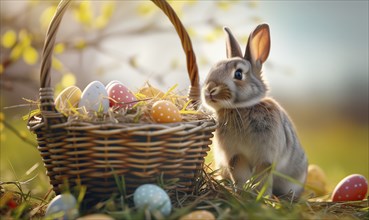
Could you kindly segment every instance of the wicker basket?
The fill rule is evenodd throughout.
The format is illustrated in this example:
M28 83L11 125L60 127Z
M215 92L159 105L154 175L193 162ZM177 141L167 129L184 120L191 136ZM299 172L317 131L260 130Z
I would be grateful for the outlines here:
M114 192L118 192L117 184L115 180L115 176L124 176L127 191L131 192L138 186L144 183L155 183L161 174L167 180L174 178L180 179L175 189L188 192L192 191L197 178L203 167L204 159L211 143L212 133L216 129L216 124L213 119L209 119L187 122L163 124L152 124L92 123L73 120L69 120L55 109L53 97L54 93L50 85L50 69L53 49L57 31L63 15L72 0L62 0L59 5L49 27L44 46L40 77L41 85L40 92L41 114L30 119L28 123L29 129L37 134L38 148L43 160L54 191L59 195L66 180L71 187L79 184L87 186L87 197L99 200L109 198ZM198 71L195 57L189 37L178 17L168 3L162 0L152 0L169 18L176 30L181 41L183 49L186 55L188 73L191 83L189 98L199 101L199 86Z

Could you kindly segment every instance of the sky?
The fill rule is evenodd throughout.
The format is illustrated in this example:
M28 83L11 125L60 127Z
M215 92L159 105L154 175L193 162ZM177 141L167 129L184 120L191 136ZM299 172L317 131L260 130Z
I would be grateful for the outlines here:
M352 86L350 82L354 84L362 82L363 90L367 91L368 83L368 1L261 1L258 9L261 17L265 19L271 26L272 38L272 50L270 56L270 60L282 66L287 66L293 71L292 76L278 74L279 68L275 71L271 70L267 77L275 84L279 87L289 86L296 95L300 95L298 91L312 97L312 91L319 94L324 94L329 98L340 96L339 92L345 92L340 88Z

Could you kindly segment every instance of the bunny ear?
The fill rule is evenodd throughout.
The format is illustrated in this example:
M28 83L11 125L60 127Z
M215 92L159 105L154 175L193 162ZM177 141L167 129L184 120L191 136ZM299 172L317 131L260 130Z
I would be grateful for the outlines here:
M247 60L251 61L252 64L259 69L261 69L262 64L267 60L269 54L270 48L270 35L269 26L266 24L262 24L258 26L257 26L253 32L250 35L246 49L244 58Z
M224 27L224 30L227 34L226 44L227 58L240 57L242 58L242 54L241 49L238 42L237 41L228 27Z

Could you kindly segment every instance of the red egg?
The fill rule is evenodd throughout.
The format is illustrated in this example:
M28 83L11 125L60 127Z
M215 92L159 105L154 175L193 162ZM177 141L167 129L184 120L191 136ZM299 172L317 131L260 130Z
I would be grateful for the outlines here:
M122 84L120 83L115 83L110 86L109 87L107 91L110 99L110 107L112 107L115 109L124 108L128 109L133 107L137 100L136 98L130 90Z
M353 174L346 177L338 183L333 192L332 196L332 200L333 202L344 201L354 201L366 199L365 198L368 188L368 183L364 176L357 174Z

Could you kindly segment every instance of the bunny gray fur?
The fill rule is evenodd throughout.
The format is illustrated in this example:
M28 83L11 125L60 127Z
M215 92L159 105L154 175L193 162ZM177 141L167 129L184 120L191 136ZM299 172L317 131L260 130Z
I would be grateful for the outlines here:
M256 179L260 182L259 189L268 182L267 194L279 196L291 193L294 198L298 198L302 192L307 173L307 159L298 138L293 124L284 109L275 100L265 97L268 89L262 77L261 69L269 54L270 44L269 26L265 23L257 27L250 35L245 54L243 57L238 43L228 28L224 28L227 34L227 59L219 62L213 66L208 75L202 90L202 99L205 106L210 109L215 111L219 126L215 133L214 142L214 151L217 167L221 169L221 175L225 178L231 178L240 189L253 175L261 174L274 163L276 171L293 178L301 183L301 186L278 176L268 177L269 173L265 172Z

